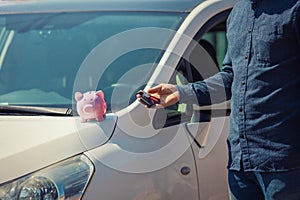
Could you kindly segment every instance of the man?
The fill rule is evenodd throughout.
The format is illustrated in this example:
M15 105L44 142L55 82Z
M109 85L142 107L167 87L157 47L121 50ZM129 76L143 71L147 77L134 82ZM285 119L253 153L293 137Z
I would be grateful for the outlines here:
M214 76L203 81L182 86L163 84L150 88L147 92L161 98L159 106L167 107L177 102L188 103L196 103L200 105L205 105L231 98L231 112L230 133L228 138L229 158L228 164L230 197L234 199L244 200L275 199L285 200L294 199L300 199L300 62L300 1L296 0L238 0L227 21L227 28L228 50L223 63L222 71ZM219 98L217 94L222 91L227 98Z

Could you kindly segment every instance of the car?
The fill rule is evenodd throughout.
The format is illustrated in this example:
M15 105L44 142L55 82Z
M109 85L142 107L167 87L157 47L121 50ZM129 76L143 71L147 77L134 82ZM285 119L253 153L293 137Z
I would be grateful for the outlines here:
M237 0L46 0L41 1L29 0L24 1L6 0L0 2L0 194L0 199L58 199L111 200L120 199L124 200L155 199L171 200L196 199L228 199L227 182L227 149L226 140L229 129L230 101L214 103L210 106L201 106L181 103L165 108L146 108L136 98L137 92L161 83L167 83L180 85L202 80L219 72L227 49L226 32L226 20ZM75 92L103 91L107 106L104 120L81 120L76 108Z

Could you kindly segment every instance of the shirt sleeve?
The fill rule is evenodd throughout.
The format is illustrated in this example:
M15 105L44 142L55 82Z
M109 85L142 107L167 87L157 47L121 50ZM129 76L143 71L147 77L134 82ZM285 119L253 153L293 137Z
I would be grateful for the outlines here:
M179 102L182 103L198 104L200 106L209 105L223 102L231 98L231 87L233 79L233 73L231 61L230 57L227 53L224 59L222 71L209 78L208 78L203 81L196 82L194 83L190 83L186 85L177 86L179 93Z

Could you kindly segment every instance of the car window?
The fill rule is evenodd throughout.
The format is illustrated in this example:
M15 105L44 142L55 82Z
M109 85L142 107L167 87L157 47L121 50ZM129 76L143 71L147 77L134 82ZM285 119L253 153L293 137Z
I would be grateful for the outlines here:
M170 81L170 83L179 85L183 85L192 82L200 81L220 71L221 66L226 53L227 48L226 31L226 21L229 11L221 14L213 19L207 23L207 26L204 26L195 37L195 40L199 43L195 48L193 43L186 51L188 55L184 57L189 59L182 59L178 65L176 72L173 77ZM211 113L209 110L205 111L201 111L201 116L198 112L195 116L195 112L193 109L193 105L183 104L177 104L166 108L167 118L165 126L169 126L189 121L209 121L211 118Z
M114 110L122 109L131 103L130 98L137 89L147 82L156 64L173 35L140 35L136 38L120 41L114 36L127 31L149 27L163 28L177 30L186 15L182 13L138 12L92 12L54 13L14 14L0 15L0 104L33 105L39 105L57 107L61 106L72 107L73 97L75 90L82 92L90 90L103 90L108 104L108 113L114 104ZM129 45L144 40L154 40L158 37L161 42L159 48L146 48L134 49L118 56L109 63L104 64L107 56L98 54L94 61L99 69L103 69L103 73L99 74L92 70L85 74L79 74L83 76L74 88L77 75L91 53L95 53L95 49L110 38L109 43L99 52L108 55L113 55L124 47L124 42ZM133 73L137 81L122 78L129 71ZM112 102L112 94L116 88L120 89L117 95L116 102ZM138 66L143 66L141 70L133 70Z
M222 23L221 23L212 28L210 31L205 34L204 34L202 39L208 41L213 47L215 51L215 55L218 66L221 69L223 61L224 58L227 50L226 28L226 23L224 22Z

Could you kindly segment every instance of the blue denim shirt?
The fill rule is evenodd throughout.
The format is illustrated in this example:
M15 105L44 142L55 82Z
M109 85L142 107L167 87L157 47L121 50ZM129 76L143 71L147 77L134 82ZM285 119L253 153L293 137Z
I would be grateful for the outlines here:
M214 76L203 81L178 87L181 102L190 103L197 103L201 105L220 102L231 98L231 109L230 132L228 137L229 157L229 168L233 170L239 170L243 167L244 171L285 171L300 168L300 39L300 1L296 0L238 0L227 21L227 29L228 49L223 64L222 71Z

